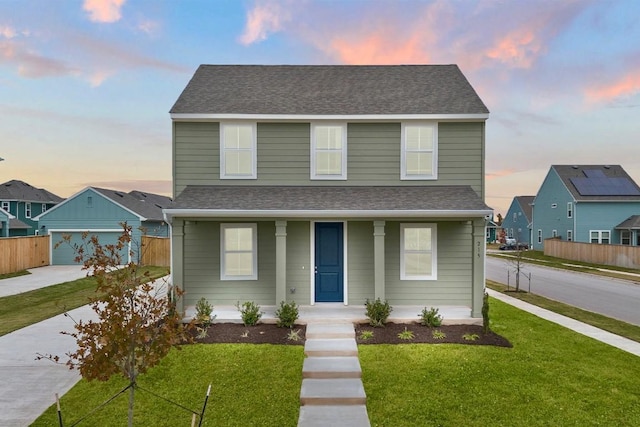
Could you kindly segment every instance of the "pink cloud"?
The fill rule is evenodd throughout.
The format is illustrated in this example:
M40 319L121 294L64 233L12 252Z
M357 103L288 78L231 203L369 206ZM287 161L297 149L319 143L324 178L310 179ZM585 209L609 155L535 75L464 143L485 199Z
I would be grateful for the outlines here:
M271 1L266 1L255 5L255 7L248 12L246 25L243 33L239 39L241 44L248 45L265 40L269 33L274 33L283 29L283 24L290 20L291 15L286 3Z
M1 36L7 39L11 39L15 37L16 37L17 34L14 28L7 26L0 26L0 36Z
M640 74L636 69L619 78L613 82L601 85L595 85L586 89L585 93L587 98L590 102L607 102L618 98L622 98L640 93Z
M76 75L79 71L78 69L69 65L63 61L41 55L34 51L27 48L21 43L10 40L0 41L0 64L5 64L14 65L17 69L20 76L28 78L39 78L66 75Z
M530 68L535 60L539 55L543 48L543 42L540 38L536 36L537 30L530 28L522 28L511 32L495 42L494 46L488 49L485 54L489 58L511 66L515 68Z
M121 19L121 9L126 0L84 0L83 8L89 15L89 19L94 22L107 23L111 23L116 22Z
M507 176L509 176L515 173L515 169L505 169L496 171L492 172L489 172L485 174L485 179L490 180Z

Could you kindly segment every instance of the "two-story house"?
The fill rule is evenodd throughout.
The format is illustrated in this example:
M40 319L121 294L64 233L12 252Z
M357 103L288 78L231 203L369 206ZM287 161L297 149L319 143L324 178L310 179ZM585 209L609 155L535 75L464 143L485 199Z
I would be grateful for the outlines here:
M0 185L0 208L9 213L13 217L11 221L6 222L6 229L3 220L0 235L5 237L26 236L38 234L39 231L36 217L64 200L60 197L44 189L34 187L29 184L19 180L11 180Z
M262 305L276 305L285 300L304 305L332 303L363 305L366 299L385 298L393 305L456 306L468 308L470 317L480 317L484 290L485 224L493 211L485 204L485 124L489 111L456 65L369 66L283 66L201 65L172 107L174 204L163 212L171 227L173 284L187 291L181 308L189 310L203 296L216 306L252 301Z
M515 196L503 220L502 225L505 232L505 237L516 240L519 243L531 245L531 235L533 203L535 196Z
M557 238L568 241L603 244L638 244L638 230L633 228L633 216L640 214L640 188L620 165L552 165L534 200L533 207L533 249L544 250L544 240L548 238ZM624 225L627 219L631 219L628 228Z

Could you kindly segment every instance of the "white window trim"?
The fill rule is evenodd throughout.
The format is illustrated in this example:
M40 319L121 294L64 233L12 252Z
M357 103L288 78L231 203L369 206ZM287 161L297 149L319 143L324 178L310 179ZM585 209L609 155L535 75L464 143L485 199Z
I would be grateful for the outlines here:
M541 244L542 242L542 229L538 229L537 232L537 240L538 244Z
M437 280L437 224L433 223L402 223L400 226L400 280ZM431 228L431 252L432 266L430 275L410 276L406 275L405 271L404 260L405 251L404 248L404 230L407 228Z
M567 205L567 218L571 219L572 217L573 219L573 204L572 202L568 202Z
M6 201L2 201L1 204L2 209L6 211L7 212L9 212L10 206L10 202Z
M25 202L25 218L31 218L32 214L32 206L30 202Z
M589 230L589 241L591 244L592 237L592 233L597 233L597 240L598 240L597 244L611 244L611 240L612 234L610 230ZM603 243L603 235L604 233L608 233L608 237L607 238L608 242L607 243Z
M220 122L220 144L219 148L220 152L220 179L257 179L257 122ZM251 127L252 137L252 145L251 149L252 157L252 170L250 175L229 175L225 174L225 152L224 143L225 127L227 126L247 126Z
M310 180L347 180L347 123L341 123L331 122L323 123L319 122L317 123L311 123L310 128L310 163ZM317 151L316 146L316 133L315 131L316 127L324 127L322 126L340 127L342 135L341 163L341 175L319 175L316 171L316 155Z
M401 180L436 180L438 173L438 122L403 122L401 125ZM433 138L434 144L432 152L433 154L433 162L432 166L433 174L429 175L406 175L406 126L427 126L433 128Z
M573 241L573 234L572 230L567 230L567 241Z
M230 281L237 280L258 280L258 270L257 272L258 265L257 260L258 256L257 245L257 223L220 223L220 280ZM224 231L229 228L252 228L252 266L253 274L244 276L227 276L225 273L226 270L225 265L225 241L224 237L225 235Z

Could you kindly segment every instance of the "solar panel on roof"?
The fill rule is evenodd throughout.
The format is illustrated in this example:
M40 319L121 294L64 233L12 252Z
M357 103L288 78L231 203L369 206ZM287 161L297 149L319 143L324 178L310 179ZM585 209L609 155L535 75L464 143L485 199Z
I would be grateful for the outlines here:
M583 171L584 175L588 178L607 178L603 172L604 171L600 170L596 169L597 170L585 170Z
M607 177L603 175L602 177L574 177L569 179L576 188L580 195L585 196L640 196L640 190L636 187L632 181L625 177Z

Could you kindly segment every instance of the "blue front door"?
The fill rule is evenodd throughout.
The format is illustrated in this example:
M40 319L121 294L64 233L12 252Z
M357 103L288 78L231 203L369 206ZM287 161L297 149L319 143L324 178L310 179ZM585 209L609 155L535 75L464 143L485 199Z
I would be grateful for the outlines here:
M315 302L344 302L343 287L343 223L315 223Z

